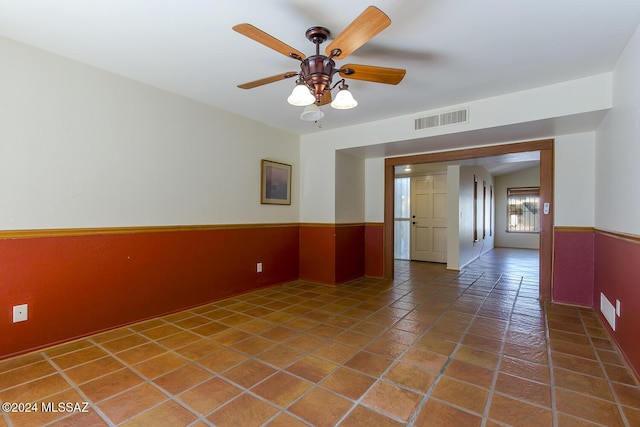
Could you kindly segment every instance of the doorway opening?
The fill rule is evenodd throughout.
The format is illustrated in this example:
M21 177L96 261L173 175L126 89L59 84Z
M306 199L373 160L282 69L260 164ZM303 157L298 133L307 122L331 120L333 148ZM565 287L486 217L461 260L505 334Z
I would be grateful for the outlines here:
M384 256L384 277L391 281L394 276L394 264L395 214L394 210L395 194L395 170L397 166L451 162L519 153L540 152L540 203L545 205L544 215L540 218L539 246L540 250L539 275L540 279L539 294L540 299L544 301L551 301L552 275L553 223L553 139L542 140L477 148L390 158L385 159L385 181L384 212L385 233Z

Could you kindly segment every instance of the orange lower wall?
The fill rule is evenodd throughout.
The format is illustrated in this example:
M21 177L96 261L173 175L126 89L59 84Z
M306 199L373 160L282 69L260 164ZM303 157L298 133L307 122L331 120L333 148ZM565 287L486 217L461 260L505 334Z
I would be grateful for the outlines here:
M0 240L0 353L1 358L159 315L184 309L245 292L299 278L299 228L297 224L278 226L254 226L199 230L8 239ZM29 321L12 324L12 305L29 304ZM263 273L256 273L256 262L263 262Z
M624 236L598 231L595 235L595 283L593 299L596 312L600 315L600 295L601 291L615 306L615 300L620 300L620 316L616 318L616 331L611 330L606 320L602 319L604 323L631 367L634 371L637 378L640 378L640 343L638 331L638 325L640 325L640 236Z
M365 272L365 226L361 224L356 225L340 225L336 226L336 283L340 283L359 278L364 276Z
M367 223L365 226L365 246L364 275L368 277L383 278L384 276L384 223Z
M365 276L374 277L382 277L383 253L383 227L378 224L369 225L361 224L303 224L300 228L300 279L318 283L334 285Z
M330 284L332 285L336 283L335 268L336 270L336 245L335 226L331 224L305 224L300 227L300 253L299 257L300 261L299 269L300 275L300 279L317 283Z

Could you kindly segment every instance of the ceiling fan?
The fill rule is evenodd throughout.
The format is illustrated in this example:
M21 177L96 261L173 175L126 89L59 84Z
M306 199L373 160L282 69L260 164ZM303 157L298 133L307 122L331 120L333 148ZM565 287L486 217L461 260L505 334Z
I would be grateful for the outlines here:
M291 105L308 106L300 117L304 120L318 121L324 114L317 107L330 103L333 108L346 109L355 107L357 103L349 91L344 77L358 80L397 85L407 72L403 69L354 64L348 64L337 68L334 59L343 59L390 25L391 21L387 15L375 6L369 6L342 31L325 49L325 55L320 53L320 45L329 38L330 32L327 28L316 26L309 28L306 32L306 38L317 46L315 55L307 57L302 53L252 25L247 23L235 25L233 30L286 56L300 61L300 70L287 72L238 85L241 89L249 89L297 76L296 86L287 100ZM334 84L332 79L336 73L344 78ZM340 90L332 101L331 92L336 86Z

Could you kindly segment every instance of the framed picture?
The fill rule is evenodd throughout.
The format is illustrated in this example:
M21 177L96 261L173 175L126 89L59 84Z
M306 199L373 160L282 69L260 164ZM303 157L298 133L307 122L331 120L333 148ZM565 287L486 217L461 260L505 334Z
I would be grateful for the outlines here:
M290 165L262 159L261 164L261 204L270 204L291 205L291 176L292 166Z

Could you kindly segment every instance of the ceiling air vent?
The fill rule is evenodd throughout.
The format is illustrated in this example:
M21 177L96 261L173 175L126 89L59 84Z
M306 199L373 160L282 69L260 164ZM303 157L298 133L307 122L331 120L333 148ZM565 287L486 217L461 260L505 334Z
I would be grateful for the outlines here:
M414 130L420 130L444 126L468 122L468 107L460 110L450 111L415 119Z

